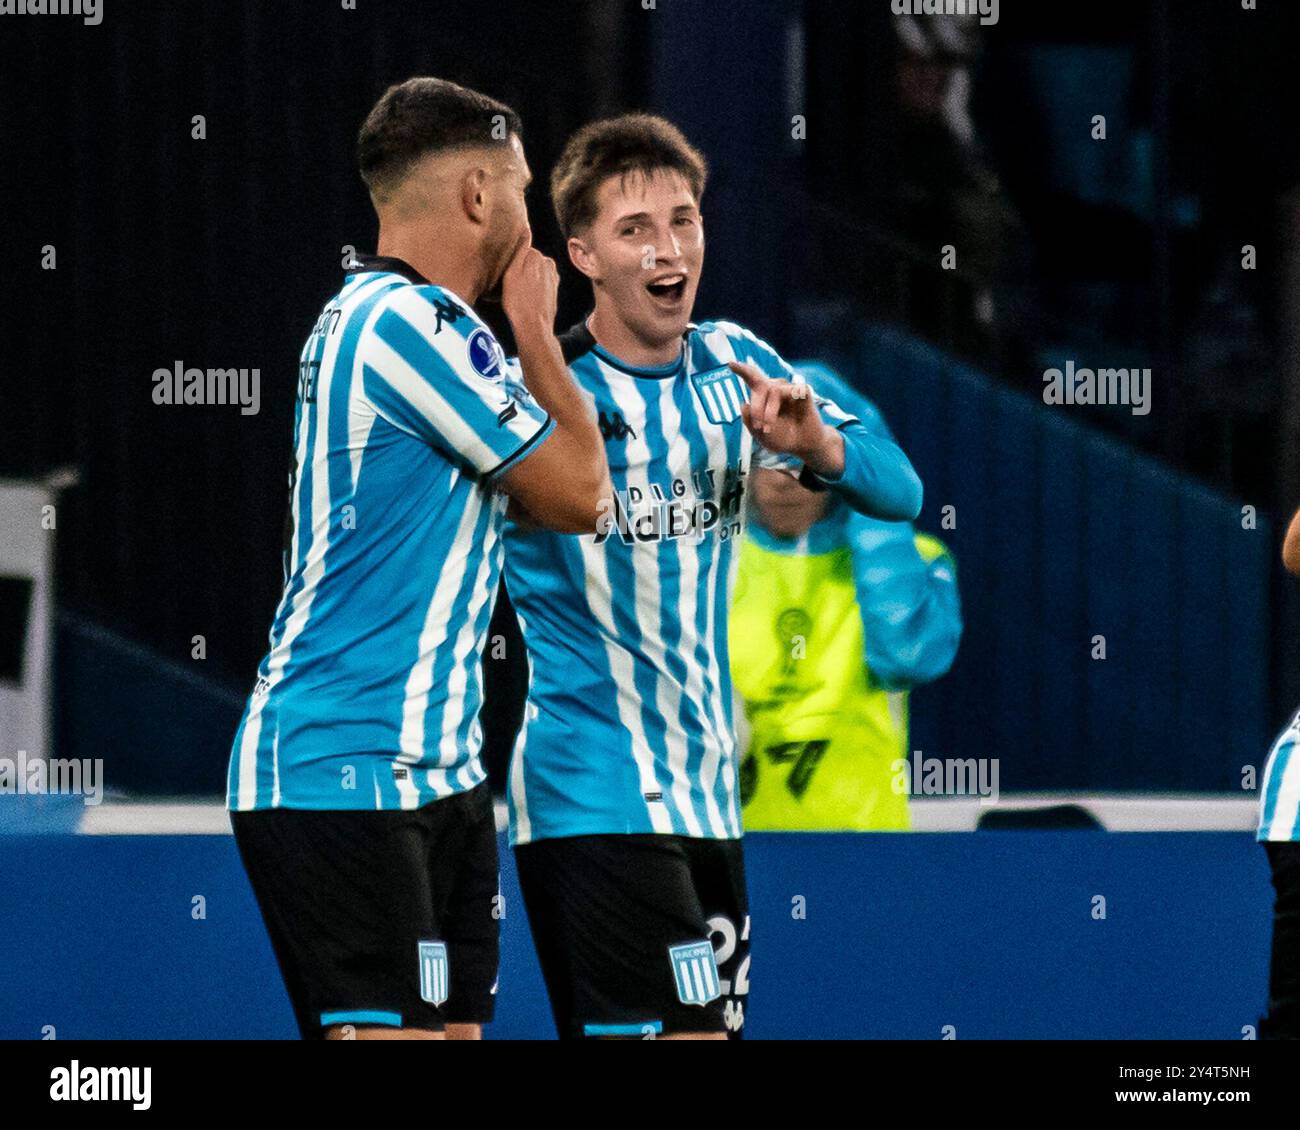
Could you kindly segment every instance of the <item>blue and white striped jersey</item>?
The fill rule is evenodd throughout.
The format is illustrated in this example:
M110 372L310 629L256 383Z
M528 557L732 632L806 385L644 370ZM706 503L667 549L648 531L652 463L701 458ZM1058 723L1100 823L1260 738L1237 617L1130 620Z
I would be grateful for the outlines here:
M653 832L707 838L735 838L741 834L727 624L750 460L789 468L790 461L757 448L738 411L750 392L725 362L751 361L772 378L802 380L770 347L739 326L721 321L690 328L678 363L657 369L630 368L600 348L583 325L562 339L574 378L595 409L604 437L617 504L605 527L594 535L563 535L507 522L505 579L528 649L532 675L524 725L514 751L508 786L512 842L585 834ZM920 509L920 483L903 453L888 438L875 436L828 401L818 400L821 413L845 435L846 471L833 485L854 506L886 518L912 520Z
M1264 768L1261 789L1261 809L1257 837L1258 841L1300 841L1300 755L1297 751L1297 744L1300 740L1300 712L1298 710L1274 743Z
M494 335L457 296L424 280L400 259L364 259L322 312L301 353L284 591L270 634L270 646L234 740L228 775L229 808L408 809L472 787L485 778L480 762L481 655L501 566L501 531L508 499L493 489L494 477L545 438L555 425L510 373Z

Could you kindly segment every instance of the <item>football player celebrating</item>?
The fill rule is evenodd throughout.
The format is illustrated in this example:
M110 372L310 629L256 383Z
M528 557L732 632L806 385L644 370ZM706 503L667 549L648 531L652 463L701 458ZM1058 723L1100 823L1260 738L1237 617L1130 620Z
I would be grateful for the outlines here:
M771 348L742 327L727 322L689 323L705 254L700 203L706 180L706 162L671 123L649 115L629 115L588 125L571 139L551 177L552 198L571 260L594 287L594 312L560 340L572 374L594 409L604 435L616 499L598 533L561 537L522 519L507 523L505 574L532 662L532 687L509 778L511 830L526 907L561 1037L616 1036L720 1039L742 1031L749 962L749 924L741 848L727 614L751 460L784 466L816 489L834 489L856 510L887 520L912 520L921 509L921 483L900 448L816 396Z

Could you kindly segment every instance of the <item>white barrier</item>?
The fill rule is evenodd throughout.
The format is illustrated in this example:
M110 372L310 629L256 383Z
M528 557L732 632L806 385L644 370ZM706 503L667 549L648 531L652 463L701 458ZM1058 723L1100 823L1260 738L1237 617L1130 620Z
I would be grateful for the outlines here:
M0 756L13 756L24 750L30 758L49 758L51 667L53 641L55 540L58 526L57 501L60 491L76 483L76 473L64 469L40 481L0 479L0 577L18 582L20 632L19 651L17 678L0 678Z

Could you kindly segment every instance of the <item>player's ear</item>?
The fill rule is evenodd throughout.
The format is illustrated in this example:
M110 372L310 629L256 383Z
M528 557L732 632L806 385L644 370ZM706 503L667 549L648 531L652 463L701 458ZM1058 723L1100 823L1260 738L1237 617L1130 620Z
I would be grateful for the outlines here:
M576 236L568 238L567 247L570 259L574 266L584 275L589 278L596 278L597 270L592 253L587 244Z
M476 166L466 170L461 183L461 203L467 217L476 223L485 223L488 211L487 194L488 170L481 166Z

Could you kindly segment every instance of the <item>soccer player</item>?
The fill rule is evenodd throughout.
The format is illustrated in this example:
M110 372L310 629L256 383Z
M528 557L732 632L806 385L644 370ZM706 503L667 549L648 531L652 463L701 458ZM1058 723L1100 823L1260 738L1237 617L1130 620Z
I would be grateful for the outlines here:
M817 489L835 489L852 507L885 519L912 520L921 508L921 484L901 450L828 403L816 401L778 354L747 330L727 322L689 324L705 252L700 204L706 162L674 126L658 117L631 115L591 124L572 137L551 177L552 198L572 263L592 281L593 314L561 339L571 371L601 421L616 502L597 533L563 538L512 520L507 526L506 579L533 665L529 700L509 779L511 830L525 902L560 1036L723 1038L742 1029L749 968L749 920L744 883L727 636L727 613L748 472L756 456L790 465Z
M476 1038L492 1015L498 954L496 837L492 803L479 757L480 659L499 575L507 494L525 505L534 519L558 530L593 530L610 487L599 432L565 367L553 328L558 277L554 263L531 247L524 195L530 176L514 111L480 94L433 78L415 78L387 90L359 131L359 165L379 218L378 256L361 258L320 314L301 353L284 591L257 680L232 746L228 800L236 842L259 903L303 1038ZM470 305L497 284L518 344L526 388L507 378L504 352Z
M1259 1035L1263 1039L1300 1039L1300 752L1300 710L1274 742L1264 769L1261 790L1261 809L1257 837L1267 852L1276 894L1272 938L1268 1012L1261 1023ZM1300 576L1300 510L1292 517L1284 540L1283 561L1288 572Z

